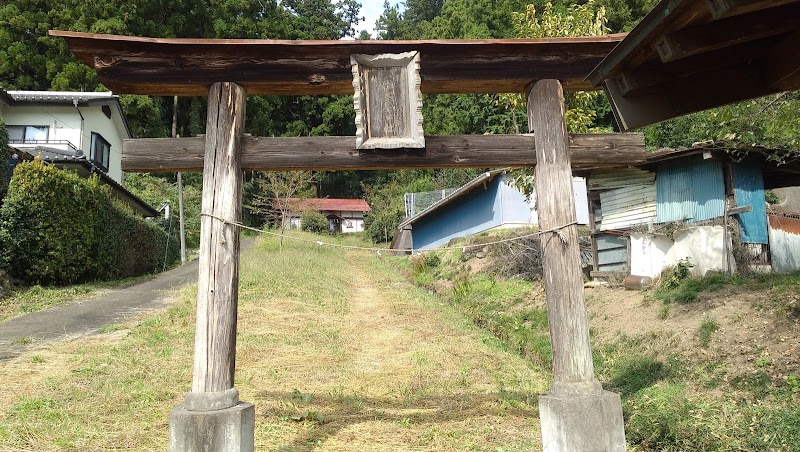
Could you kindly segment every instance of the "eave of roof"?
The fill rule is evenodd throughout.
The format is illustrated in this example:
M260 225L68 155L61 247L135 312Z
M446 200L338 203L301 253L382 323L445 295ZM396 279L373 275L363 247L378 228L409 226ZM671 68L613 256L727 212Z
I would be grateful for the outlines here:
M589 78L595 87L602 82L621 130L626 131L667 120L675 117L777 92L800 89L800 20L800 0L733 0L719 1L685 0L662 0L590 73Z
M786 149L773 149L762 146L754 146L722 141L708 141L695 144L688 148L664 148L650 154L647 158L645 163L636 166L645 169L654 169L658 164L702 154L719 160L739 162L749 160L761 165L763 173L765 188L770 189L784 187L797 186L800 180L800 160L791 160L782 162L769 158L770 155L783 155Z
M544 78L559 78L567 91L595 89L585 80L586 74L601 61L625 34L590 37L532 39L392 41L317 41L201 39L166 39L94 34L51 30L49 35L64 38L75 55L86 64L96 69L100 81L115 92L154 95L207 95L208 85L220 81L230 81L246 86L248 94L299 95L330 94L353 94L350 54L399 53L416 50L421 54L421 88L424 93L482 93L523 92L529 83Z
M311 209L331 211L365 212L370 212L371 208L365 200L361 199L322 198L290 198L288 202L298 209Z
M480 175L471 181L460 187L454 192L415 215L406 219L398 225L398 229L402 229L429 215L439 209L461 198L475 188L486 182L493 180L498 175L506 173L508 169L500 169L487 172Z

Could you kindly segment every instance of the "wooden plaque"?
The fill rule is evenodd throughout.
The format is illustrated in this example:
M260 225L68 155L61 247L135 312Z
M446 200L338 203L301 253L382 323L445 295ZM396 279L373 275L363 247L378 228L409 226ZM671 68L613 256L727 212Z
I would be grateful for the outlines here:
M425 148L422 113L421 79L419 74L420 60L419 51L397 54L364 55L358 54L351 55L353 78L357 149Z

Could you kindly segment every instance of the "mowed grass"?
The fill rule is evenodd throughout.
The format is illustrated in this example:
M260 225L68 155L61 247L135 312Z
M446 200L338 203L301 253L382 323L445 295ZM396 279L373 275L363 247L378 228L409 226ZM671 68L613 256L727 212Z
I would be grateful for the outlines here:
M236 383L242 399L256 404L256 449L263 450L523 450L540 449L536 396L547 389L548 372L513 353L445 303L404 281L383 258L374 253L329 248L286 240L280 253L276 239L266 238L242 257ZM4 450L40 450L167 449L169 413L190 387L193 344L195 288L181 290L177 300L168 310L131 324L106 329L104 334L38 349L0 364L4 390L0 398L0 447ZM302 235L309 240L320 240L318 236Z

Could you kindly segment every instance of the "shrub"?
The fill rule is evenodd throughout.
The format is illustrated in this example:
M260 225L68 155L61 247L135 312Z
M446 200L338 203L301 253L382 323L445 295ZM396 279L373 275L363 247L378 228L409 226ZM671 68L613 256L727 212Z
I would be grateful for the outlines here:
M301 218L301 229L305 231L320 233L321 232L327 232L329 224L327 219L321 212L310 210L302 213Z
M3 119L0 117L0 204L7 191L8 172L9 168L8 161L11 154L8 144L8 132Z
M173 239L157 226L135 216L127 206L112 198L107 187L101 185L97 178L83 179L73 173L63 171L38 160L18 165L11 181L7 197L0 211L0 267L6 268L11 276L31 284L66 284L100 279L107 280L160 271L164 265L177 259L179 250Z

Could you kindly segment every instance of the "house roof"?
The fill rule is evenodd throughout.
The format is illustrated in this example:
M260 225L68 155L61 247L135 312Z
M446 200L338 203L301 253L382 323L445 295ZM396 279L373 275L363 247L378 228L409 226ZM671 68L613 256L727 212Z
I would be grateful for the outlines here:
M783 149L776 149L760 146L744 145L740 143L724 141L709 141L694 144L691 148L664 148L649 154L645 163L637 166L645 168L654 166L659 163L689 157L695 155L704 155L718 160L739 162L747 160L759 164L762 169L765 188L769 189L796 186L800 185L800 159L794 156L800 155L800 151L790 151Z
M71 156L60 150L43 150L40 146L33 150L14 149L20 155L22 160L31 160L36 157L40 157L46 162L62 169L66 169L74 171L82 177L88 177L93 174L97 175L101 183L108 185L111 189L111 194L126 203L138 213L144 217L155 217L160 214L156 209L121 185L87 159L79 156Z
M82 107L108 106L116 110L123 126L128 137L132 138L133 136L123 109L119 101L119 96L115 95L111 92L81 92L59 91L6 91L0 88L0 99L10 106L20 106L31 105L43 107L50 106L73 106L77 108Z
M498 175L506 173L508 169L500 169L484 173L460 187L449 195L440 200L413 216L406 219L398 225L398 229L402 229L410 225L458 199L464 196L475 188L486 182L493 180Z
M298 210L338 211L366 212L370 212L371 208L365 200L359 199L346 199L324 198L307 198L303 199L297 198L291 198L289 201L292 206Z
M584 78L625 35L524 39L384 41L358 40L327 40L209 39L168 39L96 34L50 30L50 36L64 38L72 52L84 63L96 69L99 80L112 90L123 93L157 95L207 96L209 85L223 80L244 85L249 95L308 95L353 93L351 54L372 54L420 51L421 92L426 93L496 93L523 92L532 81L555 78L561 80L566 91L595 89Z
M776 92L800 89L800 12L800 0L661 0L653 9L602 61L588 76L594 85L602 84L610 99L616 119L622 130L628 130L659 122L678 116Z

